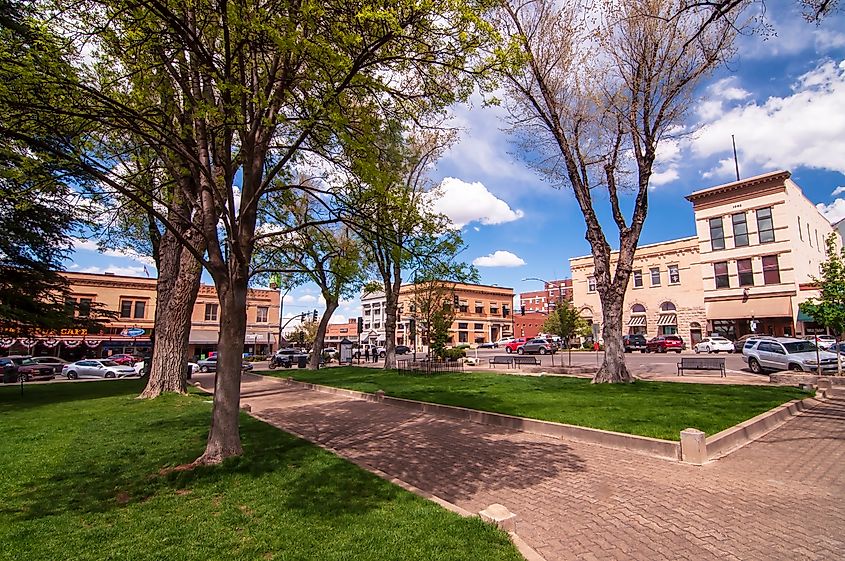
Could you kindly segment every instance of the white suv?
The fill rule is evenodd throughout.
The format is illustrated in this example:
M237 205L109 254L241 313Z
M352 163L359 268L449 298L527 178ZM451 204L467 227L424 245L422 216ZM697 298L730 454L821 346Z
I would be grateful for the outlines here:
M782 338L748 339L742 350L743 361L747 363L752 372L759 374L763 373L767 370L789 370L799 372L807 371L811 372L816 371L820 361L822 371L835 372L837 368L838 355L827 351L817 350L813 342L801 339L780 337Z

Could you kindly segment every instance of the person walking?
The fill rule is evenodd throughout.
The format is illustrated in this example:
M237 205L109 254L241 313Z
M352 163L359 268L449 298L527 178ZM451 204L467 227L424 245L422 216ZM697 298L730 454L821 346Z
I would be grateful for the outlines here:
M365 358L365 362L369 362L370 358L370 352L369 347L366 347L364 353Z
M374 363L378 361L379 356L379 352L378 347L374 347L373 350L372 355L373 361Z

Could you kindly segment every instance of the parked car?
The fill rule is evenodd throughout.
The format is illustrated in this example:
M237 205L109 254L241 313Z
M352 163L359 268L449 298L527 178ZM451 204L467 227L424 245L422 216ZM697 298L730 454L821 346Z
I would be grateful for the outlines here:
M144 369L145 361L141 360L143 361L136 362L133 366L136 373L140 376L145 375ZM199 364L192 362L187 363L191 368L192 374L196 374L199 370Z
M61 373L69 379L90 378L118 378L137 375L133 366L123 365L109 359L84 359L76 362L64 365Z
M197 363L200 372L215 372L217 367L217 357L215 357L202 360L198 361ZM247 362L242 362L241 367L241 371L248 371L253 369L252 364Z
M831 352L837 352L841 355L845 354L845 342L839 342L841 343L837 343L828 349Z
M697 353L703 352L708 353L715 353L724 352L731 353L734 349L734 343L724 337L714 336L704 338L694 346L693 350Z
M623 340L624 352L631 352L637 350L644 353L646 352L647 341L643 334L630 334L623 336Z
M509 353L518 352L518 349L528 341L528 338L523 337L513 339L506 344L505 347L506 352Z
M820 363L822 372L835 372L837 368L837 359L845 362L845 358L835 353L818 349L813 342L802 339L779 337L763 339L749 339L743 349L743 361L747 363L752 372L760 374L768 370L787 370L799 372L808 371L816 371Z
M557 344L544 338L535 338L529 340L517 348L517 354L532 354L536 353L541 355L555 353L559 348Z
M812 335L807 337L807 339L813 342L821 349L828 349L833 346L836 342L836 338L832 335L820 334L818 335Z
M116 354L107 358L110 360L118 364L123 365L131 366L140 360L140 357L136 357L130 354Z
M504 337L506 338L501 338L495 342L493 343L494 347L494 348L503 347L514 340L514 338L512 337Z
M411 352L411 348L409 346L405 345L397 345L395 348L395 354L398 355L402 355L407 354Z
M21 380L28 381L38 379L51 379L55 377L55 372L52 366L39 364L28 356L11 356L7 357L0 357L0 372L2 372L2 381L5 383L13 383Z
M32 357L33 361L39 364L51 366L53 369L55 374L60 374L64 365L69 363L69 361L58 357L50 356L41 356L39 357Z
M298 364L300 357L304 357L307 362L309 355L295 348L287 348L278 350L271 359L269 366L271 369L280 367L291 368L294 364Z
M746 342L750 339L773 339L774 337L763 335L751 334L747 334L740 337L733 342L734 352L741 354L744 346Z
M496 342L482 342L484 343L479 343L477 346L478 349L492 348L496 348L497 346Z
M673 351L679 353L685 348L685 344L682 338L677 335L661 335L653 338L647 342L646 348L646 352L657 352L664 353L669 351Z

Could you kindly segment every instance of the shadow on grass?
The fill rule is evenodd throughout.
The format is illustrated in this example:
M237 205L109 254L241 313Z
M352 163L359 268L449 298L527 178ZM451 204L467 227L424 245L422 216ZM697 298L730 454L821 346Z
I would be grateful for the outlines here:
M128 395L138 395L146 385L146 378L129 378L113 380L87 380L68 382L61 382L33 384L25 384L22 396L19 384L6 385L0 386L0 413L15 410L19 411L31 408L60 403L75 401L81 401Z

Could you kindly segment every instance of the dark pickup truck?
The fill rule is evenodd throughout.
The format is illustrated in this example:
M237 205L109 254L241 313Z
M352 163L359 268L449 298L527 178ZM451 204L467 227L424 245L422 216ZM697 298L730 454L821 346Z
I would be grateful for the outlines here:
M0 371L2 371L2 378L4 383L13 383L20 380L27 381L38 379L43 379L48 380L54 378L55 374L53 366L37 364L30 356L10 356L8 357L0 357Z

